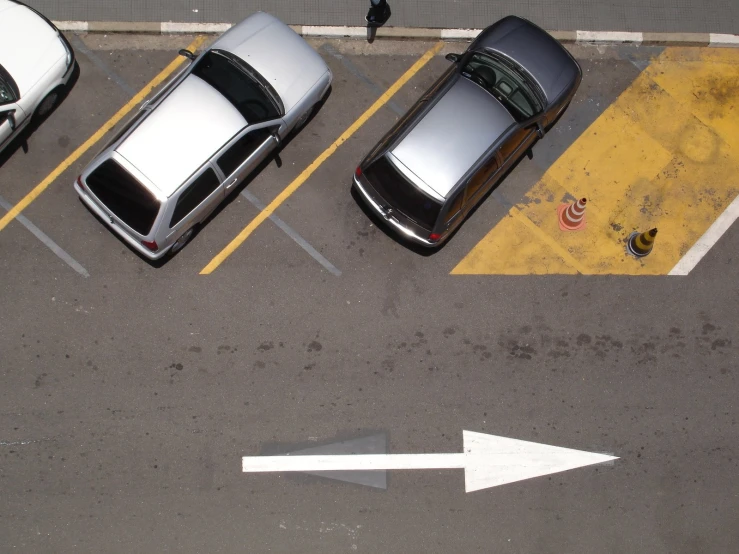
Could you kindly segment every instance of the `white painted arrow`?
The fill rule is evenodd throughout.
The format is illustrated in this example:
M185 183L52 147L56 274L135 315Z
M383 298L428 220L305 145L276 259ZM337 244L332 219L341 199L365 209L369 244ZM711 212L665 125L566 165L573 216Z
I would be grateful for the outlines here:
M576 450L463 430L464 453L418 454L364 454L259 456L242 458L242 472L294 472L435 469L448 469L461 468L465 470L465 490L469 492L619 459L613 456Z

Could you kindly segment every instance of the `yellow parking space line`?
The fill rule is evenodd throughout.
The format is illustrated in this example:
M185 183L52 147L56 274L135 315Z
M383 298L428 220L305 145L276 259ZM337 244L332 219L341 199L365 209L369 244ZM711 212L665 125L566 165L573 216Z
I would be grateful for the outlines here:
M56 168L0 219L0 232L27 207L65 171L93 146L111 129L119 122L155 88L171 75L183 62L185 58L179 57L174 60L140 91L97 131L71 154ZM207 36L199 36L186 48L193 52L206 41Z
M439 42L421 57L345 131L266 207L218 254L201 270L200 275L210 274L215 270L246 240L259 225L263 222L313 174L320 165L324 162L370 118L375 113L390 100L393 95L437 54L444 47L444 42Z
M515 208L539 230L521 252L507 244L515 231L504 219L452 270L452 274L522 274L571 273L576 261L582 274L667 275L739 193L735 177L739 169L739 61L739 51L689 48L666 49L602 115L590 126L550 168ZM588 199L585 230L567 233L559 230L556 209L559 204L583 197ZM643 232L656 226L659 231L652 254L638 260L625 253L625 242L632 231Z

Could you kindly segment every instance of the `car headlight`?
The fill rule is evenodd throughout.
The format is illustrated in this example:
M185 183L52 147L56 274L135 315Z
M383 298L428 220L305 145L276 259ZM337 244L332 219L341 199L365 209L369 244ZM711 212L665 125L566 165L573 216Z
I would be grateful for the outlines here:
M67 42L59 35L59 39L63 46L66 52L66 66L69 67L69 66L72 62L73 58L73 54Z

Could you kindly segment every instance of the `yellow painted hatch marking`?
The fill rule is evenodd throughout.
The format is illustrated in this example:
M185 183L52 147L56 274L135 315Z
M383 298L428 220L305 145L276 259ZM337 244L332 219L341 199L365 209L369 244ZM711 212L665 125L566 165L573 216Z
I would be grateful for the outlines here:
M453 270L451 274L591 274L666 275L739 193L739 49L669 48L663 51L616 101L571 145L513 209L491 230ZM583 197L587 198L586 229L572 232L559 231L556 206ZM644 232L656 227L659 231L650 255L637 260L626 253L625 242L633 231ZM541 232L523 233L518 221L523 216Z

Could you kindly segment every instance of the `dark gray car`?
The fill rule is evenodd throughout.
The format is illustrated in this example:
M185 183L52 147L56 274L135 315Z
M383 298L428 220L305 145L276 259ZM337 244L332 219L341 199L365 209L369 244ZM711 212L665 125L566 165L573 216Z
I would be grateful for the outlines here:
M581 68L565 48L545 31L525 19L510 15L481 32L464 54L449 54L446 58L454 63L372 150L356 169L353 184L368 206L404 237L424 246L433 247L441 245L462 222L470 211L521 156L531 153L532 146L554 123L569 104L582 79Z

